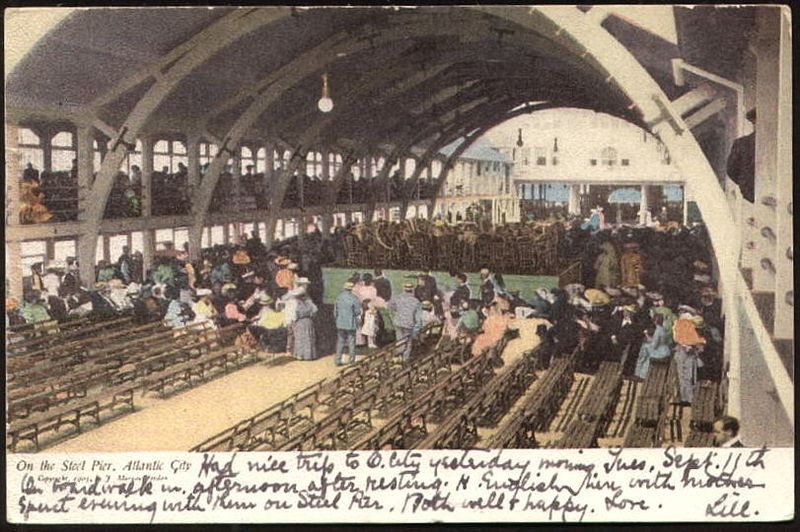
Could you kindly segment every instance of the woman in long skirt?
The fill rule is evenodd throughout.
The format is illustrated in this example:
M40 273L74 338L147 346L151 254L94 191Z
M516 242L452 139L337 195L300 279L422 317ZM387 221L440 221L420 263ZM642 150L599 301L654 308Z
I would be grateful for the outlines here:
M300 360L314 360L316 357L316 338L313 318L318 310L316 306L310 299L307 294L298 295L296 309L296 319L292 325L293 329L294 353L295 357Z

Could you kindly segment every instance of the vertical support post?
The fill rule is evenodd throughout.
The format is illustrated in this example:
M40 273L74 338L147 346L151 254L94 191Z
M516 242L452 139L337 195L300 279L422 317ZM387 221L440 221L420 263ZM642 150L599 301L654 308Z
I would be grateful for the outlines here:
M6 208L5 219L7 225L18 225L20 220L19 215L19 185L22 173L20 166L20 153L18 147L18 129L16 125L7 122L5 132L5 174ZM9 296L14 297L21 301L23 290L23 275L21 257L21 244L19 240L6 241L5 268L7 282L6 289Z
M232 184L232 191L234 198L233 207L237 213L241 208L240 196L241 194L241 146L237 148L236 153L231 159L232 163L231 171L232 177L231 176ZM226 243L228 241L226 232ZM227 232L227 223L226 225L226 230Z
M580 196L579 191L580 185L571 184L569 187L569 214L576 215L581 215Z
M768 259L775 264L775 243L760 234L761 228L770 227L775 232L776 209L761 203L765 197L775 196L778 166L778 146L781 141L791 139L791 132L784 138L779 137L779 102L781 89L780 54L780 9L757 10L756 21L756 98L757 120L755 127L755 202L751 209L756 222L753 238L757 247L753 269L753 290L763 292L774 292L776 284L776 274L761 267L761 260ZM773 324L765 324L769 330Z
M79 221L85 221L88 209L86 203L93 182L94 162L94 140L91 126L78 126L77 131L77 176L79 191ZM95 276L96 246L97 246L98 232L83 232L77 240L79 272L81 282L87 289L94 288Z
M40 135L41 144L43 152L43 171L52 172L52 144L53 132L48 127L39 131Z
M142 239L143 246L142 256L143 262L143 275L146 275L149 270L152 269L155 252L155 245L154 230L150 229L143 229L143 241Z
M682 222L683 226L688 226L689 221L688 218L688 193L686 184L681 186L682 200Z
M187 137L187 141L186 145L187 149L188 169L188 176L189 198L193 197L195 188L199 186L200 182L200 170L199 149L200 139L199 135L192 134Z
M775 255L773 261L776 267L775 284L775 310L774 337L778 339L794 339L794 309L786 301L786 293L794 288L794 272L793 261L786 256L790 248L793 253L793 217L791 211L793 194L792 157L792 145L791 141L793 125L792 100L792 60L791 21L787 9L780 9L780 35L778 69L779 75L777 90L778 92L776 144L777 149L776 182L774 193L777 203L775 207L776 219L774 228L776 235Z
M152 213L152 175L154 171L154 158L153 154L154 144L152 137L141 137L142 155L142 217L149 217Z
M647 219L646 214L649 209L648 192L648 186L642 183L641 188L640 208L639 217L639 221L640 225L644 225Z

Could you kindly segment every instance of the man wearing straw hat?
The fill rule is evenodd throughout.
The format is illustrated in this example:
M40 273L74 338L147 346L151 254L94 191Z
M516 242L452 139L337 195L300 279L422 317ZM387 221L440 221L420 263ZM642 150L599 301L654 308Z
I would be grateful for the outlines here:
M337 331L337 339L335 360L335 364L339 366L344 364L343 357L343 352L346 344L348 349L350 357L350 364L356 361L356 333L360 321L361 305L357 296L353 294L354 282L348 281L344 283L342 292L338 296L334 306L334 313Z
M393 321L397 335L398 340L406 340L404 351L404 361L408 362L411 356L413 340L419 332L421 328L422 316L422 309L420 301L412 294L415 287L413 283L408 282L403 285L403 293L396 295L389 303L389 308L394 313L394 317Z

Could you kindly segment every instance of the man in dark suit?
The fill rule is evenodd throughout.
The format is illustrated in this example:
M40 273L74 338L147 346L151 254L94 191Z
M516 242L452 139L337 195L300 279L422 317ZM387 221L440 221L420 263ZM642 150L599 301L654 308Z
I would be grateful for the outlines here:
M713 424L715 445L719 447L727 447L738 448L745 447L739 436L739 421L735 417L729 416L722 416Z
M731 180L735 182L739 187L742 197L751 203L754 203L755 148L755 131L748 135L736 139L731 148L727 163L727 173ZM756 111L753 109L747 113L746 117L755 127L756 119Z
M378 297L388 302L391 298L392 294L392 285L390 280L385 277L381 269L374 269L374 277L373 284L375 287Z
M467 280L467 276L463 273L457 273L453 276L459 281L459 286L454 291L450 298L450 307L453 309L460 309L462 301L469 301L471 298L471 292Z

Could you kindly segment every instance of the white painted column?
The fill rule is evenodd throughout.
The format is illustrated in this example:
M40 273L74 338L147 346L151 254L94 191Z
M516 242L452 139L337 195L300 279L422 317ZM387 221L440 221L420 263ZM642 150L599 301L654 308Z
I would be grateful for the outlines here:
M7 225L19 225L19 206L20 182L22 175L22 169L20 165L20 153L18 149L18 129L16 125L7 123L5 131L5 185L7 206L5 219ZM23 275L21 259L21 245L19 241L7 241L5 248L5 269L7 282L8 296L15 297L21 302L23 287Z
M780 14L778 9L757 10L756 21L757 32L756 47L756 106L757 112L755 148L755 203L752 209L757 224L754 238L757 248L755 264L753 268L753 290L761 292L773 292L776 284L776 274L762 267L762 261L766 259L775 264L776 249L775 242L763 236L761 232L766 227L776 232L776 209L763 204L763 199L775 195L777 180L779 126L780 66Z
M688 226L688 200L689 202L686 184L681 186L682 198L682 223L684 226Z
M647 191L648 193L648 186L643 184L641 188L640 211L639 222L643 226L646 222L646 213L649 209Z
M568 203L569 214L580 215L581 210L580 207L580 198L579 194L580 190L580 185L571 184L569 187L569 205Z
M793 255L793 216L791 211L793 194L792 157L792 58L791 25L788 9L783 9L780 16L780 39L778 68L777 125L777 165L775 195L777 204L774 208L776 216L775 229L777 240L775 248L774 263L776 267L775 290L775 310L774 337L782 339L794 338L794 308L786 302L786 294L794 288L794 262L786 256L790 249Z

